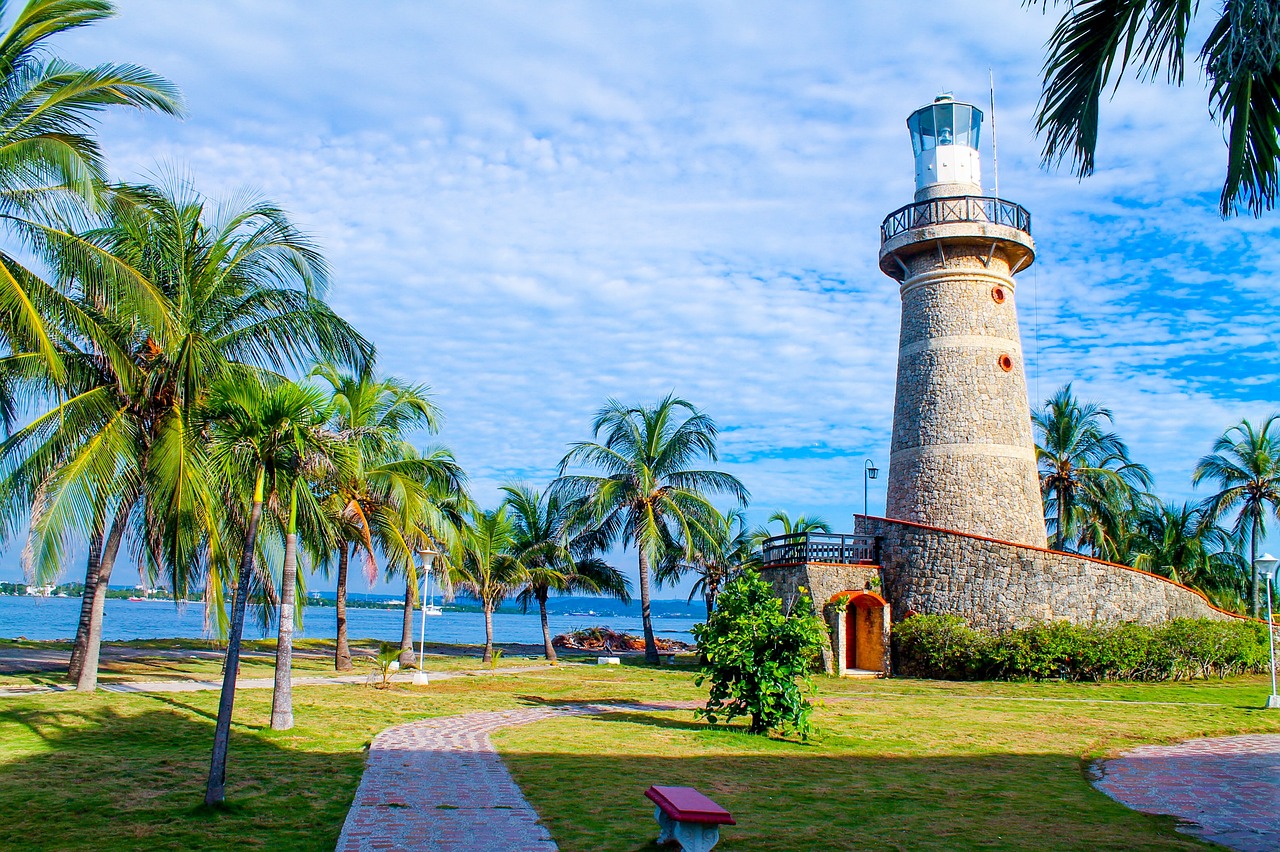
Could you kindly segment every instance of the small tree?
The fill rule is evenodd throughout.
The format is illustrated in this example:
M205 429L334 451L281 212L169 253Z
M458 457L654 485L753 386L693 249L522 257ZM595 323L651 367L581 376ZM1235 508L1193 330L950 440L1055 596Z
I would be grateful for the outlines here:
M792 729L804 739L812 729L808 720L813 708L803 695L814 690L810 675L827 634L824 623L814 614L807 594L801 594L788 614L770 585L753 571L745 570L725 586L718 599L716 609L706 623L693 628L701 660L698 686L710 679L711 689L707 706L696 713L714 724L722 716L727 720L750 715L749 732L764 735L775 729Z

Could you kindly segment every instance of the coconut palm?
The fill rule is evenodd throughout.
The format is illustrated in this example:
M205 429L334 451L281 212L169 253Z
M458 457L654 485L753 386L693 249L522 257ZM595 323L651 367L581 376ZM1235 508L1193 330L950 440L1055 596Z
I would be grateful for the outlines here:
M1259 616L1260 580L1256 565L1259 542L1266 535L1266 516L1280 514L1280 446L1270 429L1280 418L1280 414L1269 417L1258 429L1246 419L1228 430L1215 441L1211 454L1200 459L1193 473L1192 483L1211 482L1220 489L1205 500L1202 507L1205 522L1216 524L1233 513L1232 533L1249 543L1250 582L1249 599L1250 611L1255 618Z
M752 543L755 548L760 548L765 540L776 535L788 535L812 532L823 532L828 533L832 531L828 522L819 516L801 515L794 519L784 510L778 510L770 515L765 525L759 526L752 532ZM768 526L775 523L781 524L782 529L781 533L775 533Z
M1075 531L1074 536L1077 548L1098 558L1115 563L1132 565L1137 557L1143 538L1141 530L1142 519L1152 512L1159 512L1160 504L1154 495L1109 477L1088 477L1077 492L1074 502Z
M831 533L829 522L819 516L813 516L801 515L793 520L785 510L778 510L769 516L767 523L771 524L776 522L782 525L782 535L787 535L810 532L820 532Z
M429 549L438 552L439 569L433 569L433 574L441 579L447 597L451 595L450 548L460 535L471 500L464 489L465 477L448 449L438 447L421 456L414 451L394 462L404 487L383 495L381 499L394 522L390 525L379 523L379 546L386 559L386 580L403 579L405 586L400 661L401 667L415 664L412 641L413 631L413 609L418 603L418 588L423 579L418 572L418 555Z
M1146 468L1131 461L1126 444L1115 434L1105 430L1104 424L1112 421L1112 411L1099 405L1078 400L1068 383L1047 401L1044 409L1033 413L1032 419L1038 433L1036 451L1048 522L1054 531L1052 545L1055 550L1066 550L1075 541L1078 547L1081 524L1081 499L1086 490L1097 496L1109 489L1113 496L1124 496L1136 489L1150 489L1151 477Z
M221 379L212 384L202 418L210 446L210 463L234 501L248 506L239 553L239 567L233 595L222 684L205 804L220 804L225 797L225 770L243 625L254 572L254 559L264 500L278 494L291 472L299 467L299 459L311 452L333 452L336 439L326 436L320 427L329 416L321 390L284 381L265 384L246 377Z
M493 613L508 596L526 584L529 579L527 569L513 550L515 539L515 527L505 505L500 505L498 509L491 511L472 511L451 553L458 584L475 595L481 604L485 622L485 642L483 662L490 663L493 659Z
M85 240L141 274L163 297L167 309L160 318L132 311L128 303L100 304L84 298L82 310L106 333L89 341L65 336L59 345L67 377L56 405L0 446L0 473L6 481L4 523L10 531L20 525L24 508L32 507L27 563L38 578L58 572L66 545L82 534L90 541L84 596L72 667L80 689L94 689L105 592L117 551L128 530L151 570L166 570L177 598L202 562L217 569L217 539L209 540L218 508L207 490L201 442L192 435L193 418L213 382L298 366L319 355L360 367L372 357L372 347L322 301L328 270L313 244L273 204L249 199L215 208L187 186L166 189L133 188L134 203L117 207L109 224L85 234ZM215 575L205 590L218 588Z
M132 295L136 306L153 315L164 306L128 266L115 263L72 233L72 225L98 214L104 201L105 162L92 132L97 115L115 106L181 114L181 96L172 84L140 66L111 63L83 69L52 54L49 39L115 15L113 5L105 0L30 0L20 8L0 42L0 219L14 243L0 248L0 345L15 353L31 353L55 381L65 378L56 339L72 331L93 336L94 329L65 291L42 280L19 256L33 254L50 260L54 267L87 261L102 274L80 280L100 300ZM15 394L0 380L0 409L8 426L15 414ZM12 4L0 0L0 17L8 17Z
M1137 554L1133 562L1134 567L1167 577L1177 582L1209 592L1219 591L1223 580L1242 571L1241 559L1233 550L1230 535L1223 529L1205 521L1202 509L1185 502L1181 504L1166 503L1156 506L1143 513L1138 524Z
M556 657L548 622L547 603L551 592L562 594L572 593L605 594L630 603L630 583L620 572L595 555L588 531L581 529L584 518L580 506L563 503L554 492L541 493L523 484L510 484L503 487L505 494L503 504L509 510L513 529L512 552L525 567L527 579L517 598L526 611L531 603L536 602L540 615L546 660L555 663Z
M749 530L744 510L736 508L724 513L716 512L705 525L700 521L690 526L695 538L687 546L669 555L654 573L659 584L674 583L687 574L694 574L697 578L690 591L689 600L699 594L703 597L708 618L712 616L721 588L744 568L759 570L761 563L759 547L761 529ZM776 520L780 514L791 532L805 532L820 529L827 531L825 522L817 519L798 518L796 530L784 513L778 512L770 520Z
M294 724L291 685L291 669L295 612L305 599L298 575L299 524L300 504L306 545L313 565L329 554L336 544L337 531L313 492L314 480L346 478L357 465L358 449L343 436L323 431L321 427L331 412L327 409L314 411L313 422L290 424L295 431L294 454L279 470L277 491L287 491L287 510L282 506L278 532L284 543L277 601L278 611L277 640L272 703L271 726L274 730L289 730Z
M1042 95L1037 114L1037 130L1044 139L1043 155L1047 164L1070 158L1075 174L1086 177L1094 171L1102 94L1115 86L1127 70L1144 79L1163 75L1175 85L1183 82L1189 34L1201 5L1183 0L1071 0L1048 42ZM1276 4L1254 0L1231 0L1214 6L1217 17L1197 57L1209 85L1210 115L1223 129L1228 151L1226 177L1219 201L1222 215L1232 215L1242 204L1256 215L1274 206L1280 175L1280 13ZM1057 6L1062 0L1032 0L1036 5Z
M379 377L371 368L355 373L345 372L333 364L318 364L311 373L326 384L334 416L330 427L348 438L358 450L358 464L349 477L325 483L329 508L338 525L340 538L337 554L337 638L335 669L351 670L346 611L349 559L353 547L363 551L367 579L372 583L377 577L376 553L381 552L406 583L406 609L412 605L417 582L415 551L429 540L439 544L450 540L466 506L458 502L465 494L465 475L448 450L434 447L420 454L406 439L414 429L434 433L439 429L440 413L425 385L412 385L393 377Z
M747 489L733 476L725 472L690 468L699 457L717 461L717 428L713 420L686 401L671 394L652 407L626 405L610 398L593 421L593 437L604 441L575 442L560 463L560 477L552 486L559 499L572 502L580 499L590 513L601 542L636 547L639 572L642 616L647 662L659 663L650 610L650 571L671 552L692 541L694 524L707 525L715 510L708 496L724 492L744 504L748 499ZM566 474L572 464L598 470L599 474Z

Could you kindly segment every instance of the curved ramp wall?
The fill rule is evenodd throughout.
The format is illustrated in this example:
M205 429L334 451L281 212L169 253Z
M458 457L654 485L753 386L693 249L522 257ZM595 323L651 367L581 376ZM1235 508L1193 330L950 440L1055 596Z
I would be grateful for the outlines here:
M965 618L973 628L1000 631L1023 626L1033 621L1067 620L1076 623L1114 623L1130 621L1149 624L1180 618L1228 619L1241 617L1214 608L1201 593L1153 574L1099 560L892 519L856 516L856 532L880 537L881 573L884 596L890 601L895 621L911 613L952 614Z

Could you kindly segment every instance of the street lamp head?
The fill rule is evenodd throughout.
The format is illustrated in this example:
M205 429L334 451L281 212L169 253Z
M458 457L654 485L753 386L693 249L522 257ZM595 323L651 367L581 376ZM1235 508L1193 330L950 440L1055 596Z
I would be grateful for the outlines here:
M1266 552L1263 556L1258 557L1254 560L1253 564L1260 574L1269 576L1273 576L1278 564L1280 564L1280 559Z
M878 478L879 470L872 461L868 459L866 466L866 472L869 478L873 480Z
M419 548L418 553L422 555L424 566L428 571L433 564L434 560L438 553L432 546L426 546L428 547Z

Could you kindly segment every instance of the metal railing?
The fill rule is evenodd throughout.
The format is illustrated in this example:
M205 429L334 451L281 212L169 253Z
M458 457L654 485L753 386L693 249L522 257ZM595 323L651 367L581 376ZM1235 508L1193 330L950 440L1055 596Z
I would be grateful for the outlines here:
M878 563L878 540L875 536L813 532L805 532L771 537L763 542L763 566L812 562L822 562L842 564Z
M973 222L985 222L1010 227L1030 234L1031 228L1031 213L1018 204L992 197L961 196L936 198L907 205L891 213L883 222L881 228L882 244L900 234L915 228L948 223Z

